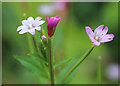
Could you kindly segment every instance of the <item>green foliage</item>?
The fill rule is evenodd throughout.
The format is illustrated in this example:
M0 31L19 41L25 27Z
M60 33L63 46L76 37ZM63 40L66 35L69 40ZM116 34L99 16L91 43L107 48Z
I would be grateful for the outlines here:
M59 85L62 81L62 84L64 82L64 78L65 76L73 66L74 64L75 66L75 63L81 58L79 57L75 59L70 61L68 65L63 69L62 70L59 74L57 78L57 82ZM77 70L74 70L69 77L72 77L70 78L72 81L73 76L76 72L75 71ZM66 78L65 82L71 81L67 79ZM76 69L78 69L80 67L78 66Z
M47 77L44 71L44 67L43 69L42 66L39 61L36 60L32 58L26 57L15 56L15 59L19 61L23 66L29 70L29 71L37 76L42 77L46 77L47 79Z
M15 3L2 3L3 17L3 24L2 22L3 29L2 33L3 33L2 39L3 45L3 67L4 65L3 72L4 70L3 77L3 82L7 84L8 83L30 83L37 83L35 79L29 80L29 77L31 77L27 72L23 74L21 68L16 63L12 57L14 52L14 54L18 54L25 55L27 52L28 54L27 45L29 45L30 51L30 53L28 57L21 57L15 56L16 59L31 72L39 77L40 77L40 79L47 75L44 68L46 68L46 70L49 70L45 64L47 64L45 56L46 52L44 52L45 48L41 42L42 47L38 47L43 51L43 55L41 56L35 53L31 54L34 50L33 43L29 42L31 44L26 44L26 36L27 34L20 35L16 32L17 26L21 25L21 21L26 19L31 16L35 17L39 16L43 18L44 21L46 16L39 13L38 14L38 9L39 5L43 4L47 4L43 2L37 3L30 3L32 2L22 3L17 2ZM87 48L90 44L91 43L89 39L89 38L85 32L85 28L84 27L88 25L89 26L94 29L97 25L103 24L109 27L110 34L112 32L117 36L117 31L118 23L117 25L118 15L118 3L116 2L114 3L71 3L71 4L68 8L65 13L67 13L67 19L66 17L62 17L63 20L60 26L59 24L55 33L55 42L54 46L55 52L58 55L62 55L61 58L65 56L68 57L73 57L78 55L82 55ZM78 71L78 76L73 78L73 77L79 67L76 68L69 76L69 77L64 80L64 83L75 83L79 84L83 83L85 84L92 83L96 83L95 80L95 70L96 66L94 66L96 63L95 58L96 60L96 56L100 55L106 57L106 59L103 59L105 63L105 66L101 69L104 70L108 67L108 63L115 62L117 61L117 44L116 46L117 41L117 37L116 36L114 40L114 41L109 43L105 43L105 44L99 47L98 46L92 55L91 54L92 60L90 61L89 62L90 58L88 58L88 62L81 67L80 66L80 71ZM67 66L62 70L61 70L59 76L58 74L57 82L61 83L66 74L71 68L74 65L75 59L69 61L65 60L55 65L55 69L66 64ZM103 76L104 81L101 83L114 83L113 81L109 81L106 76ZM47 37L47 23L43 24L41 30L45 30L46 35ZM91 71L87 74L83 71L87 71L90 67L88 67L88 65L93 66L93 70L89 70ZM39 42L41 34L38 31L37 43ZM27 14L26 18L22 17L23 13ZM58 52L63 49L64 49L64 53ZM29 38L28 36L29 41L32 41L31 37ZM18 72L14 73L15 69L16 70L20 71ZM91 8L88 10L84 10L88 8ZM89 77L87 78L80 78L82 77ZM71 82L69 81L73 79L75 79ZM57 61L60 58L56 58ZM17 65L14 68L13 65ZM78 9L80 10L78 13ZM111 47L111 43L113 44ZM26 9L23 8L26 7ZM73 9L68 9L71 8Z
M60 62L54 66L54 70L58 69L57 68L62 66L68 63L73 59L71 58Z
M28 55L32 57L34 59L41 61L45 63L48 63L43 57L35 53L29 53Z

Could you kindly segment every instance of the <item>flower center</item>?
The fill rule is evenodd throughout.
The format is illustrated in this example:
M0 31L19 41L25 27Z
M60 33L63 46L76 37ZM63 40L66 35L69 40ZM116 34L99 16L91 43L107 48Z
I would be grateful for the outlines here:
M34 28L32 24L28 24L29 28L27 29L31 29Z
M95 40L99 41L99 36L95 36Z

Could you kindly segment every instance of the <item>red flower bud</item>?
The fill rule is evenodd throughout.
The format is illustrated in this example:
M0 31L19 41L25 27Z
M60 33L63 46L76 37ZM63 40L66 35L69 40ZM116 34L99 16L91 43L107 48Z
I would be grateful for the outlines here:
M56 29L56 27L58 23L61 18L57 18L57 16L53 17L52 16L49 20L48 16L46 16L47 24L48 24L47 27L47 32L49 37L52 37L53 36Z

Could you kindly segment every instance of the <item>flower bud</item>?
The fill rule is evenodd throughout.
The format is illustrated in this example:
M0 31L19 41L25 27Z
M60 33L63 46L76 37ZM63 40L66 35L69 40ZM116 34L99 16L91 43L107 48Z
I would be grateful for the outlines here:
M48 37L52 37L53 36L56 29L56 27L58 23L61 18L57 18L57 16L53 17L52 16L49 20L48 16L46 16L47 22L48 26L47 24L47 29Z
M46 41L46 36L44 34L41 38L45 41Z

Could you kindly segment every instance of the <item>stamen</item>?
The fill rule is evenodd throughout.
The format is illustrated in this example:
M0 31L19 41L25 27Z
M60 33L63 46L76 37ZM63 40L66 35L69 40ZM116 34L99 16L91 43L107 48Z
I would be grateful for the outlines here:
M32 28L33 28L32 24L29 24L29 27Z
M95 40L99 41L99 36L95 36Z

